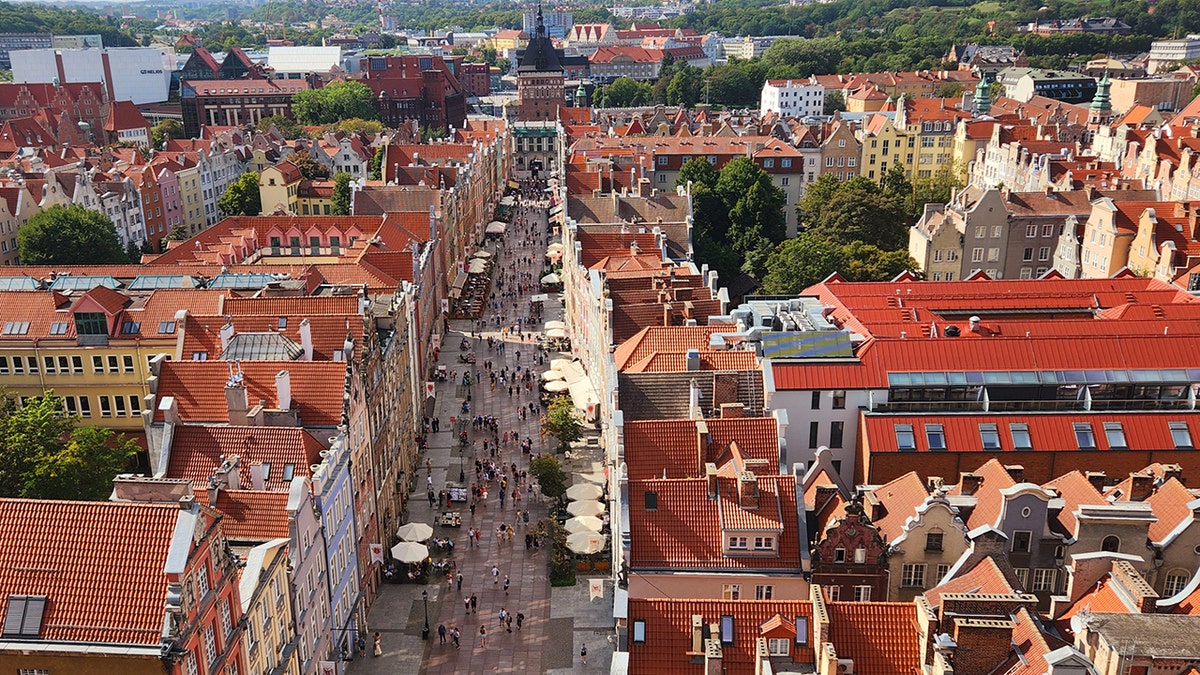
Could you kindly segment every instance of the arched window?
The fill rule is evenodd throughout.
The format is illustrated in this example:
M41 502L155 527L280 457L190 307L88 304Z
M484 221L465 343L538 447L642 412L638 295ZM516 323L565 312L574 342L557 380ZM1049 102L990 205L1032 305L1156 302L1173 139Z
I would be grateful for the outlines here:
M1107 552L1119 552L1120 541L1118 537L1110 535L1104 538L1101 545L1101 550Z
M1175 595L1183 590L1189 580L1189 573L1181 569L1176 569L1171 571L1167 574L1164 586L1164 597L1170 597Z

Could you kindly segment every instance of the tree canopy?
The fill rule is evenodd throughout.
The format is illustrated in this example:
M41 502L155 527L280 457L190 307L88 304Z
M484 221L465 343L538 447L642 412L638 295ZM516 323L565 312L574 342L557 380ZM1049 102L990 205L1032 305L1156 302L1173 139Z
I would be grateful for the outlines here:
M292 140L297 139L304 135L300 126L294 121L282 115L273 115L261 119L255 128L259 131L267 131L273 126L285 139Z
M34 214L18 231L19 258L22 264L32 265L79 264L120 264L128 261L126 250L121 244L112 221L103 213L86 209L79 205L56 205Z
M23 407L17 408L14 397L6 396L0 415L0 496L42 499L104 500L111 494L113 477L127 469L137 455L137 443L104 427L76 426L78 419L64 413L62 399L49 392L43 397L26 399Z
M295 165L300 172L303 178L307 180L324 180L330 178L330 171L328 167L315 160L307 150L301 150L290 154L286 160Z
M258 184L259 176L258 172L247 172L239 177L229 185L218 201L218 207L225 216L251 215L259 215L262 209Z
M628 77L616 78L611 84L600 88L596 94L596 106L601 107L613 107L617 108L642 106L651 103L653 98L653 91L651 85L644 82L640 82Z
M378 113L374 104L375 96L371 89L363 83L355 81L336 81L318 89L314 89L297 92L292 98L292 112L298 122L307 125L323 125L356 118L367 120L378 120Z
M541 490L544 495L553 499L558 499L564 495L567 488L566 483L567 477L559 461L553 454L543 454L531 459L529 465L529 472L538 482Z
M542 426L545 431L559 440L561 448L566 446L582 437L583 426L572 400L566 396L558 396L551 400L546 413L542 420Z
M331 207L332 215L349 215L351 203L351 193L349 184L351 180L351 176L345 172L338 172L334 177L334 188L331 200L332 205Z
M854 241L861 241L888 251L907 246L908 231L905 219L905 198L859 175L842 183L827 173L809 186L798 204L805 231L817 234L835 244L844 245Z
M161 150L168 138L177 139L184 137L184 128L181 122L171 118L167 118L152 127L151 129L154 147Z
M794 295L819 282L836 272L849 281L875 281L888 280L905 271L917 272L918 266L906 250L884 250L857 240L841 246L818 234L806 232L795 238L783 242L772 251L766 263L768 271L763 281L764 291L769 294Z

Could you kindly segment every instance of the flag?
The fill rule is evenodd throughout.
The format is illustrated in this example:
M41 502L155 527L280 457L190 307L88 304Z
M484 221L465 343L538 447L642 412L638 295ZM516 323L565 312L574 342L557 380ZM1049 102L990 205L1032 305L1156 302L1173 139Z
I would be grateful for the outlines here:
M589 582L589 595L590 593L589 601L604 597L603 579L591 579Z
M372 563L377 563L382 564L383 560L383 546L377 543L373 543L369 545Z
M333 661L319 661L319 671L320 675L336 675L336 667Z

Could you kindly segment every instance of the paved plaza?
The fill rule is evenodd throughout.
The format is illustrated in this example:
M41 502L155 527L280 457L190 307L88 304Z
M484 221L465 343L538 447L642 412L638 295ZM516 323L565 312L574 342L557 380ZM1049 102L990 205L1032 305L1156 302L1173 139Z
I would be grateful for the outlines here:
M580 576L575 587L551 589L548 579L548 549L525 550L525 529L515 509L529 509L531 528L547 514L548 502L535 490L531 499L522 485L522 498L515 506L510 498L501 509L495 484L472 516L466 502L453 505L463 514L461 528L435 526L435 537L455 540L453 555L464 577L461 591L444 580L426 585L385 583L368 616L368 631L382 633L382 656L367 655L348 665L348 672L357 675L408 673L607 673L613 649L612 582L604 576L604 597L590 600L588 577ZM504 247L490 245L500 270L512 270L516 259L529 258L528 266L515 268L533 275L528 293L504 299L507 309L485 311L486 331L471 343L477 362L472 367L459 362L461 338L470 336L472 320L450 321L439 362L455 373L453 380L438 384L434 416L440 420L440 432L428 434L428 444L414 492L408 496L408 521L430 523L444 508L431 508L426 498L428 472L435 492L464 475L467 486L476 480L470 447L463 455L451 417L457 420L469 389L460 382L465 368L483 370L482 382L470 388L473 415L495 416L501 436L507 430L533 439L533 452L551 452L558 442L553 437L539 438L538 413L520 421L518 407L537 401L539 380L534 381L532 393L522 385L510 398L508 385L491 386L482 364L491 359L493 371L516 369L518 351L522 369L530 365L535 343L505 334L494 324L497 314L504 321L527 315L528 295L535 292L546 246L546 209L540 208L525 217L532 220L533 244L521 246L525 232L511 224ZM581 444L566 457L559 456L567 473L602 471L602 451L598 445ZM529 457L511 442L495 460L527 471ZM509 633L499 624L499 609L526 615L522 628ZM545 305L542 321L563 320L562 302L553 294ZM461 630L461 648L439 642L438 624ZM499 541L496 533L501 524L514 526L513 541ZM477 549L469 546L468 527L481 529L482 539ZM464 609L463 597L478 596L478 611L469 615ZM503 355L487 347L487 336L507 343ZM427 610L421 591L428 592L429 640L421 640ZM477 454L490 458L482 449L483 432L475 433ZM582 665L578 650L586 642L589 663ZM535 373L547 369L550 359L564 355L550 354ZM481 645L480 626L487 630L487 648ZM493 583L492 565L499 567L499 583ZM502 587L505 574L511 582L507 595ZM493 300L502 300L493 287ZM427 457L433 471L424 469ZM505 289L512 288L511 273Z

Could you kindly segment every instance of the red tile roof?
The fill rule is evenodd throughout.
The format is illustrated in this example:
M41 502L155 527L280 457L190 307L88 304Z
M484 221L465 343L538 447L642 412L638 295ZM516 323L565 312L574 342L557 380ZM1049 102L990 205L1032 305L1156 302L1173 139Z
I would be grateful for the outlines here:
M941 596L951 594L991 594L1010 595L1016 590L992 557L988 556L984 558L966 573L944 581L939 585L927 591L925 597L931 607L941 607Z
M630 642L629 673L633 675L660 675L664 673L703 673L703 666L692 662L688 653L692 647L692 616L700 615L705 625L719 623L722 616L734 616L733 644L723 645L722 668L728 675L753 675L756 640L775 630L784 633L789 625L794 633L795 617L804 617L808 632L802 644L791 644L791 660L796 663L810 663L814 660L812 606L810 601L732 601L683 599L631 598L629 602L629 622L644 621L646 626L646 642ZM781 624L777 629L771 622L778 615L782 615Z
M1074 538L1077 521L1074 511L1081 505L1104 505L1108 503L1104 497L1080 471L1074 470L1051 481L1043 486L1056 492L1059 497L1064 500L1064 505L1057 515L1057 520L1061 528L1062 533Z
M726 556L723 552L723 541L720 523L724 520L738 526L754 521L768 528L767 523L726 512L741 511L735 499L708 499L708 484L705 478L630 481L631 565L636 568L756 570L775 569L799 573L801 563L794 481L790 476L772 477L758 476L758 484L763 505L778 498L778 512L784 520L778 544L778 557ZM720 478L720 492L737 494L736 480ZM646 510L645 492L657 493L657 509Z
M1055 620L1056 625L1063 634L1068 636L1072 634L1070 626L1072 618L1082 613L1136 613L1138 609L1127 604L1115 587L1117 583L1111 575L1106 575L1097 585L1073 603L1066 612Z
M1012 634L1012 645L1016 652L1007 663L1007 668L1002 667L993 672L1007 675L1043 675L1051 670L1045 659L1046 654L1069 644L1044 631L1042 625L1025 607L1021 607L1012 616L1014 622Z
M983 478L974 494L976 503L966 522L969 531L984 526L995 526L998 522L1004 502L1000 491L1014 486L1015 482L999 460L991 459L985 463L974 472ZM961 482L949 490L949 495L963 495Z
M256 361L240 363L251 406L264 399L270 408L278 404L274 375L284 370L289 371L292 391L293 407L299 410L301 424L306 427L336 427L342 417L345 365L339 362ZM228 411L224 388L230 374L230 363L210 359L210 361L168 361L161 366L158 397L174 396L184 422L209 422L224 423L228 421ZM160 411L156 419L163 419Z
M921 647L916 613L918 607L913 603L869 602L827 602L826 607L829 617L829 641L835 647L838 657L853 659L856 672L878 675L918 675L923 672L921 666Z
M1189 505L1197 498L1180 481L1173 477L1165 481L1146 501L1151 505L1156 521L1149 526L1148 536L1151 541L1157 543L1164 543L1179 526L1192 517L1193 512Z
M670 327L652 326L643 329L629 339L620 344L613 353L617 369L622 370L632 364L637 363L656 352L685 352L690 349L697 349L701 351L712 351L709 346L709 335L727 330L729 326L674 326Z
M624 433L626 460L631 480L662 478L665 472L667 478L696 478L704 475L703 462L716 462L720 465L729 460L725 450L734 442L738 443L740 458L765 460L765 464L751 463L751 469L773 475L778 472L778 427L774 418L705 419L709 436L707 446L701 452L696 420L672 420L630 421L625 424Z
M239 478L242 489L250 489L253 484L251 478L252 464L271 464L265 489L285 491L290 487L290 478L285 478L286 467L291 466L293 475L310 476L310 466L320 462L320 453L325 447L304 429L290 427L218 426L185 424L176 428L165 477L190 481L197 487L204 487L216 468L220 467L223 458L239 457Z
M164 567L180 510L177 504L158 504L1 499L0 512L0 589L9 594L47 596L48 600L38 638L71 642L116 643L157 646L161 640L167 585Z
M722 371L756 370L758 366L758 360L755 352L738 350L739 351L705 351L700 353L700 369ZM687 352L656 352L624 369L626 373L678 372L687 370Z
M916 514L916 510L929 496L925 484L914 470L890 482L872 490L874 497L884 509L884 515L872 520L885 542L892 542L902 533L905 522Z
M287 506L289 495L287 491L226 490L222 489L217 492L216 503L211 505L226 517L222 521L222 533L232 541L263 541L289 537L289 521ZM197 501L209 505L211 496L209 490L193 488ZM305 476L308 470L305 466Z

